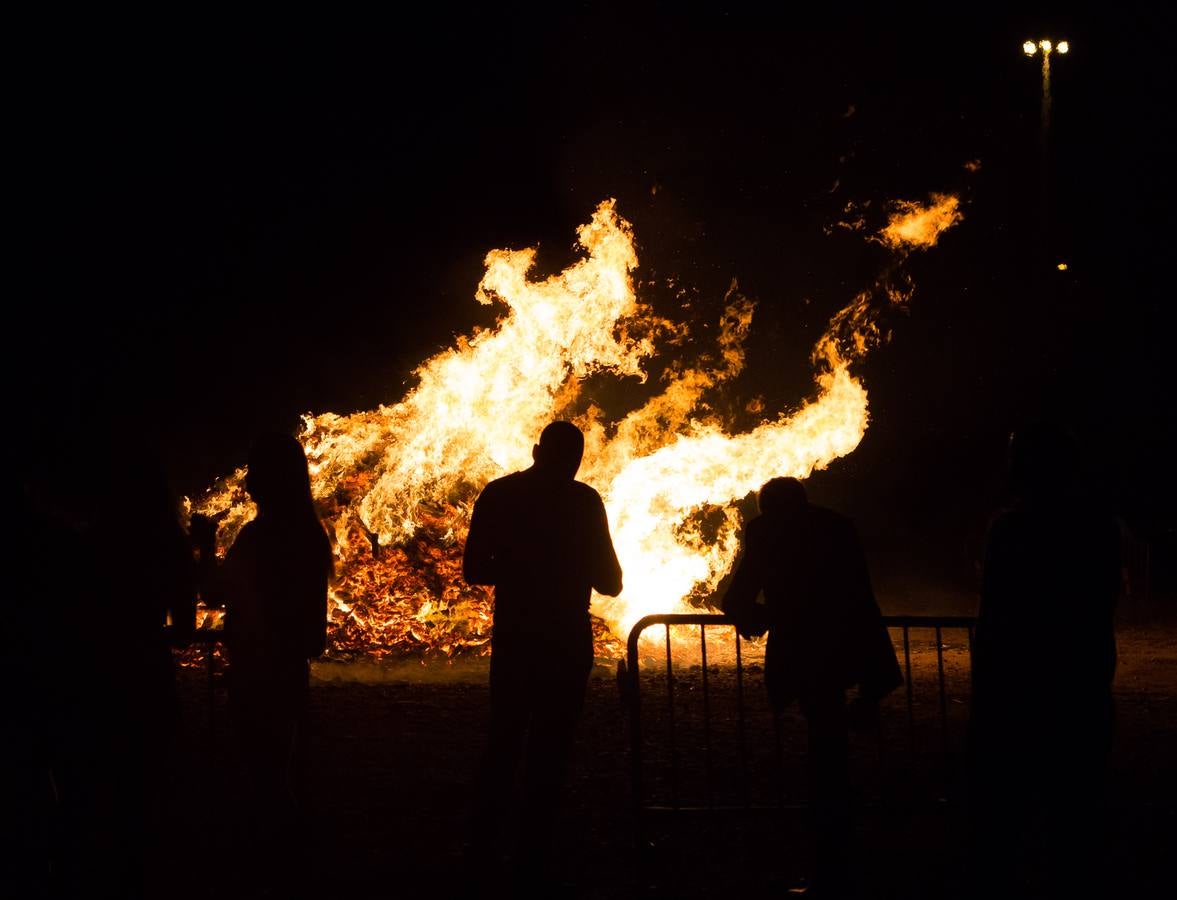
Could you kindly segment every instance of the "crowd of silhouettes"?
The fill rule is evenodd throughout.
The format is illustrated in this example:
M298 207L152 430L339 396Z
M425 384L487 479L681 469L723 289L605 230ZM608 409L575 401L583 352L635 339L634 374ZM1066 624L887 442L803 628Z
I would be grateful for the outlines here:
M325 651L332 547L315 511L305 451L291 434L266 433L253 443L245 485L258 510L217 562L215 522L196 515L184 531L160 464L98 454L83 486L31 480L21 494L19 597L40 597L22 613L22 637L6 641L9 675L32 687L18 694L12 745L21 753L12 805L20 825L8 839L49 896L145 896L160 843L168 841L167 768L179 711L172 649L192 639L196 600L225 607L225 641L230 662L228 701L241 771L242 857L255 862L241 892L293 897L289 858L303 851L309 662ZM1084 491L1077 443L1064 429L1040 426L1017 432L1010 445L1009 476L1015 503L994 518L988 532L975 643L969 755L972 867L978 897L1017 896L1026 855L1042 853L1062 897L1096 881L1104 823L1104 778L1112 740L1113 614L1122 576L1117 522ZM584 450L584 435L570 422L553 422L541 432L530 467L488 483L474 505L463 561L466 581L495 588L487 732L465 839L465 888L478 894L506 857L513 862L502 881L522 894L559 895L552 862L561 798L593 662L592 591L616 597L623 578L600 494L575 478ZM851 729L878 727L880 701L904 681L876 599L861 541L849 518L810 502L800 480L774 477L759 492L759 516L749 521L722 607L744 637L767 635L764 684L776 715L798 703L808 731L808 767L817 853L809 896L850 896L855 889L849 746Z

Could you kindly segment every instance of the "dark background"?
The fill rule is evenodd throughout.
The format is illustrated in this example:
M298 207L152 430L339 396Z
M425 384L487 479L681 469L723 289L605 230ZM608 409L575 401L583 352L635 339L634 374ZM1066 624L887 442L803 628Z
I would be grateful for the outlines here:
M31 435L29 470L81 471L96 444L129 454L158 450L178 491L191 494L242 461L255 430L307 411L351 412L400 399L417 364L495 314L472 301L487 249L539 244L541 269L556 271L572 261L574 229L607 196L636 227L642 296L675 317L694 316L702 348L732 278L758 305L746 374L716 402L738 409L760 394L774 413L813 392L808 352L830 316L880 271L882 251L834 225L847 202L862 204L877 227L886 201L959 191L966 219L934 250L911 259L916 288L910 314L893 319L894 339L859 368L870 393L872 422L860 449L811 481L814 496L857 517L883 578L968 587L987 515L1001 499L1001 457L1010 428L1039 415L1066 420L1088 448L1093 498L1106 498L1153 553L1157 573L1172 565L1174 423L1171 366L1172 65L1162 17L1122 7L1088 18L961 9L919 19L833 6L823 19L716 6L689 15L678 8L578 4L555 10L430 8L403 18L256 20L194 12L36 22L18 30L10 141L16 148L17 262L31 273L9 297L11 446ZM1021 41L1042 35L1071 41L1070 55L1053 57L1053 116L1045 167L1040 144L1040 61L1022 56ZM688 289L689 313L675 301L670 281Z

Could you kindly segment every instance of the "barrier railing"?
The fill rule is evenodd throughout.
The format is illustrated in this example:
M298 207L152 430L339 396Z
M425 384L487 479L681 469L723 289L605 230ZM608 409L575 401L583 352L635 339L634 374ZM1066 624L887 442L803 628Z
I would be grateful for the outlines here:
M682 810L733 808L714 804L712 786L714 771L711 697L707 629L729 630L734 640L734 649L736 758L740 801L734 808L750 809L767 805L755 802L749 787L749 755L747 725L744 642L731 619L719 614L663 614L644 617L635 624L628 637L627 658L618 664L618 682L624 702L628 705L632 802L639 845L643 842L643 814L657 809ZM675 700L676 678L671 628L697 625L699 632L699 682L702 722L702 806L683 804L679 784L681 755L678 748ZM667 780L670 798L668 807L645 803L641 639L645 630L659 626L665 629L665 716L671 766ZM904 679L904 696L910 749L916 744L916 713L912 658L912 629L926 629L933 632L936 661L937 708L942 758L946 759L950 748L949 693L946 681L944 631L957 628L967 633L970 679L975 618L971 616L944 616L903 615L882 617L887 628L901 635ZM783 760L780 719L773 715L774 761L780 779ZM789 806L782 791L777 803L768 806ZM678 647L685 650L687 645L680 641Z

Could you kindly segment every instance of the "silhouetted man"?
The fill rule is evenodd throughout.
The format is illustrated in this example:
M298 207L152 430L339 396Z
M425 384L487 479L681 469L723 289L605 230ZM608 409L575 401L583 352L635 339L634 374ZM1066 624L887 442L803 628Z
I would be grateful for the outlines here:
M865 557L853 523L836 512L809 504L802 484L794 478L775 478L764 484L759 495L760 516L747 524L744 551L724 600L724 609L746 637L769 630L764 675L771 703L778 713L797 700L808 725L808 756L811 792L818 830L816 884L822 896L836 893L844 875L843 851L849 836L848 733L851 718L873 720L878 701L903 682L894 651L874 598ZM845 691L857 684L859 695L848 710ZM766 604L756 603L762 591Z
M524 878L543 877L557 800L593 661L592 630L588 611L592 589L613 597L622 590L622 575L609 533L604 504L595 489L574 480L583 454L583 435L573 424L559 421L546 426L533 450L534 466L488 483L475 504L464 555L464 577L472 584L494 585L495 593L490 683L491 695L490 730L472 836L476 854L490 855L495 842L498 815L503 811L520 757L525 759L518 874Z
M974 646L974 680L971 734L979 879L993 889L1008 891L1026 838L1026 824L1043 818L1047 848L1055 859L1051 879L1063 893L1092 885L1102 830L1103 780L1112 737L1113 715L1111 685L1117 660L1112 617L1121 582L1120 532L1114 517L1100 508L1091 486L1080 482L1078 445L1063 428L1040 425L1015 433L1009 447L1009 480L1018 502L994 518L987 537L980 608Z

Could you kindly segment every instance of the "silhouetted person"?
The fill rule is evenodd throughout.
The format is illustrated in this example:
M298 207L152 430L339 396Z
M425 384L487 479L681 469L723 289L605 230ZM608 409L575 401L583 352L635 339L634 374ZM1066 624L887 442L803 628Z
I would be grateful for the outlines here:
M27 896L67 896L88 886L112 886L106 862L110 848L96 840L110 809L98 806L106 773L97 754L99 730L96 723L102 692L94 685L96 658L91 643L97 608L87 553L79 527L63 518L44 500L43 484L25 484L14 511L19 530L11 542L16 578L6 596L2 677L10 687L3 742L10 755L5 758L4 779L3 886L20 886Z
M85 539L92 555L94 586L104 619L94 635L101 649L99 670L109 681L102 720L108 727L109 774L114 780L114 819L109 827L119 829L120 857L124 862L125 896L137 896L143 889L142 879L157 862L166 843L163 827L165 793L170 785L172 745L179 714L172 634L167 627L169 620L183 637L190 637L195 625L195 567L190 543L179 522L178 505L169 488L162 463L146 451L129 452L120 448L116 456L104 461L103 488Z
M984 886L1015 894L1018 888L1007 881L1015 875L1035 823L1041 820L1053 885L1064 895L1098 875L1099 843L1107 828L1103 815L1103 782L1112 739L1113 713L1111 687L1116 661L1113 615L1121 584L1120 534L1115 518L1101 508L1093 485L1080 480L1078 443L1062 428L1040 424L1013 434L1009 450L1009 480L1017 503L993 518L987 538L979 615L975 638L971 737L978 878Z
M33 737L34 780L50 776L53 789L46 813L53 891L60 896L141 896L147 888L145 881L160 852L173 735L178 713L174 665L166 622L194 613L193 561L162 468L144 449L109 451L100 443L86 453L71 453L73 469L52 486L45 478L23 497L28 512L20 555L22 596L29 612L22 648L29 671L17 683L35 685L39 704L22 723Z
M533 450L534 466L488 483L475 504L464 555L464 576L469 583L495 586L490 682L491 700L489 732L472 835L474 854L488 860L494 854L499 816L505 811L519 762L524 759L522 811L516 867L520 879L545 878L558 798L593 662L593 639L588 607L592 590L614 597L622 590L622 573L613 548L603 502L594 489L574 480L583 455L583 436L572 423L558 421L546 426Z
M246 524L229 549L215 579L212 596L226 607L225 629L229 661L229 707L254 804L252 811L256 829L245 836L252 846L243 849L269 870L262 875L272 884L291 878L298 854L299 771L302 760L310 660L325 651L328 582L334 566L329 541L314 509L306 457L298 441L287 433L261 435L249 454L246 488L257 506L257 518Z
M794 478L775 478L764 484L759 495L760 516L747 523L743 549L722 607L746 637L768 631L764 680L776 713L797 700L807 722L809 781L817 828L817 867L814 883L819 896L837 895L846 877L844 852L850 836L848 756L848 733L852 720L874 721L879 700L903 682L892 645L873 594L866 559L852 522L836 512L809 504L802 484ZM857 684L859 694L848 708L845 691ZM762 591L765 604L756 603Z

